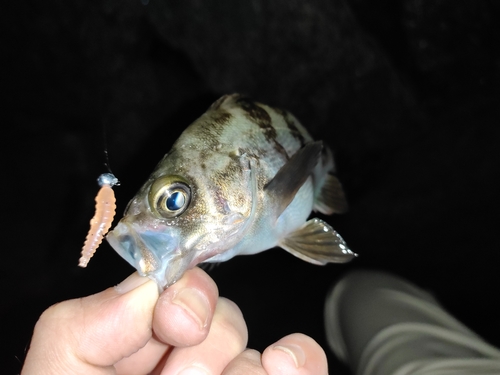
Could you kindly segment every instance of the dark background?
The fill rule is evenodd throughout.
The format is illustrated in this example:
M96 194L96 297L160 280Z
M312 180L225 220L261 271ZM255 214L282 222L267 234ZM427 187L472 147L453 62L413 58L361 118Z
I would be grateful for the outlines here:
M350 264L319 267L307 264L280 250L230 260L211 271L223 295L239 304L250 328L249 346L260 350L283 335L298 331L312 335L328 352L331 374L348 373L329 351L324 338L322 310L326 290L350 269L370 268L391 271L433 292L447 309L490 342L500 347L499 288L498 192L500 124L500 6L496 0L332 0L297 1L167 0L42 1L2 1L0 16L2 74L2 181L3 253L1 279L0 335L4 349L3 374L18 373L38 315L52 303L97 292L122 280L133 270L105 243L84 271L76 266L94 208L95 178L106 170L103 149L108 148L111 168L123 184L116 189L119 218L126 204L183 129L223 93L241 92L265 103L291 110L316 137L332 145L351 208L348 214L327 219L360 256Z

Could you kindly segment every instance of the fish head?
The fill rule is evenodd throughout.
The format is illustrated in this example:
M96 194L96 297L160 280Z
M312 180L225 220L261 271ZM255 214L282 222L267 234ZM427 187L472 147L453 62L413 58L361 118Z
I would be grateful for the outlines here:
M192 173L175 167L175 158L166 158L130 202L123 217L115 228L106 237L111 246L143 276L147 276L156 281L158 285L164 288L174 283L189 269L204 261L228 250L241 239L249 225L249 220L255 210L256 183L250 169L242 170L242 175L232 177L240 186L234 186L216 173L210 173L208 177L201 173ZM231 188L243 190L240 194L232 193Z

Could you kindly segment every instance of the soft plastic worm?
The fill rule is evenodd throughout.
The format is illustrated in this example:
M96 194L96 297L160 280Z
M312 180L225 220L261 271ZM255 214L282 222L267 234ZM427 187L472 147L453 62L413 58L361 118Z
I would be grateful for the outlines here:
M110 173L102 174L98 179L98 183L101 187L95 199L96 203L94 216L90 222L90 229L88 233L81 253L81 257L79 261L79 266L85 268L110 228L115 214L116 206L116 200L112 187L118 184L118 180Z

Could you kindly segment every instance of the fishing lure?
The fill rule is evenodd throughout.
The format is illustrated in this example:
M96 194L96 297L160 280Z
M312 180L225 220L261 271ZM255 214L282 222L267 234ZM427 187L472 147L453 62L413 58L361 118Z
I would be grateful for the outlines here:
M96 204L94 217L90 220L90 229L88 233L81 253L81 257L79 261L79 266L85 268L110 228L115 214L116 206L116 201L113 189L113 186L120 184L118 180L112 173L105 173L100 175L97 180L98 184L101 188L95 198Z

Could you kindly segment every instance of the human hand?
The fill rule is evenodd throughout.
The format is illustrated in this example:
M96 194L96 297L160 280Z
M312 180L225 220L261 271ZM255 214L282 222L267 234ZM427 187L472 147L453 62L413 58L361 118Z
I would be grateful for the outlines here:
M136 272L117 286L88 297L62 302L51 307L43 313L36 325L30 348L21 375L44 374L84 374L88 375L123 374L182 374L186 375L205 374L229 375L244 374L275 375L280 374L295 375L318 375L327 374L327 365L325 353L313 339L302 334L294 334L284 337L268 347L262 353L246 348L248 334L246 325L240 310L233 302L218 296L218 289L212 279L200 268L191 269L175 284L168 288L159 296L156 284L147 278L139 277Z

